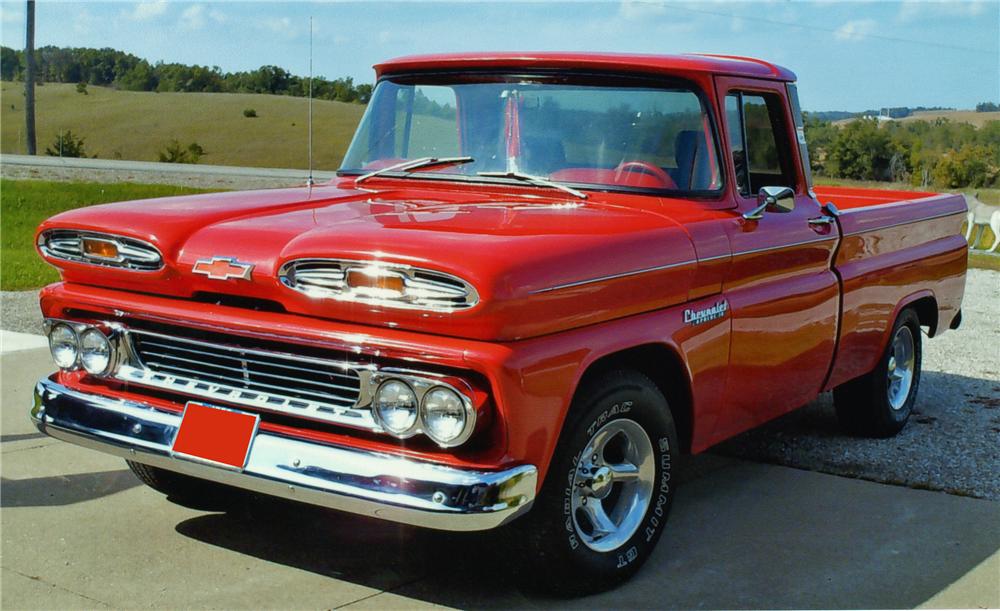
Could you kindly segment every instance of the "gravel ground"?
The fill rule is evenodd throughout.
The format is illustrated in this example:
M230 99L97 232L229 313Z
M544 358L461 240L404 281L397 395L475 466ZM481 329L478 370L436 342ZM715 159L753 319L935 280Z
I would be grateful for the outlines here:
M883 440L852 438L839 432L830 394L825 394L812 404L718 446L713 452L752 460L906 486L936 490L1000 501L1000 308L1000 272L969 269L961 329L924 342L923 373L916 410L907 427L895 438ZM42 332L36 291L2 292L2 329L33 333Z
M868 439L847 437L839 430L830 392L808 406L722 444L712 451L730 456L875 481L936 490L1000 501L1000 272L970 268L967 281L961 328L933 339L923 338L923 370L915 412L904 431L892 439Z
M38 303L38 290L28 291L6 291L0 292L0 329L25 333L42 334L42 317Z

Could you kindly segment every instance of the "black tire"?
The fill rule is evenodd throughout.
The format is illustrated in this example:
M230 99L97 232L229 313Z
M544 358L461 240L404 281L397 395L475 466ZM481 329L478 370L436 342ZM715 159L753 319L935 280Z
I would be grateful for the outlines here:
M566 421L541 491L528 515L512 524L512 542L520 552L516 557L529 587L563 595L580 595L609 588L630 578L650 556L664 528L674 495L672 476L679 449L674 421L665 398L655 384L644 375L631 371L613 371L596 377L579 389ZM601 540L586 542L596 534L584 532L588 516L577 513L586 508L573 509L574 495L590 489L573 480L584 469L598 477L589 467L593 464L582 453L601 432L624 428L625 436L611 435L601 454L613 451L612 444L618 443L626 453L633 446L627 433L638 434L636 424L647 437L649 453L641 460L642 472L649 475L649 459L654 469L644 513L639 502L633 516L640 516L633 534L613 549L597 551L590 546L603 544ZM607 501L625 499L631 485L641 488L644 484L613 482L602 487L606 496L596 502L601 508ZM615 538L625 537L630 529L624 527ZM639 446L647 447L639 437ZM611 462L628 462L627 458ZM577 496L577 505L584 500Z
M856 436L883 438L894 436L902 430L912 412L917 396L921 374L922 345L919 319L913 310L907 309L902 311L893 326L888 343L875 369L867 374L834 389L834 402L839 422L845 431ZM908 333L912 341L913 357L912 374L905 397L896 396L895 403L890 397L891 380L890 376L895 368L895 347L897 337L903 337Z
M144 464L126 460L129 467L139 480L151 488L166 495L168 500L189 508L209 510L227 510L235 508L247 495L242 490L213 482L196 478Z

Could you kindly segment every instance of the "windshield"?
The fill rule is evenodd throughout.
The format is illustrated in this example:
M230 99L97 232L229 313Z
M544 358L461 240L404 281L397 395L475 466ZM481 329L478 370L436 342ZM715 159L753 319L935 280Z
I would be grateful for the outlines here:
M344 174L364 174L420 158L471 157L473 161L407 172L387 171L379 174L489 181L520 174L582 187L665 190L684 192L716 191L722 186L711 123L700 98L692 89L677 85L653 86L647 81L629 81L613 78L581 78L468 75L381 79L340 169Z

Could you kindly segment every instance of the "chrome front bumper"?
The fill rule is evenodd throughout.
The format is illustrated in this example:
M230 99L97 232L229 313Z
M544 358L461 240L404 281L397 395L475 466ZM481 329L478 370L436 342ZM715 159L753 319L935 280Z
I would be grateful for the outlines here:
M181 415L156 409L150 405L81 392L47 378L37 382L31 416L40 431L55 438L153 466L249 490L344 511L424 527L456 531L484 530L500 526L527 511L535 497L537 469L526 464L499 472L466 470L380 453L298 440L264 431L256 433L245 469L240 473L171 456L171 446L181 420Z

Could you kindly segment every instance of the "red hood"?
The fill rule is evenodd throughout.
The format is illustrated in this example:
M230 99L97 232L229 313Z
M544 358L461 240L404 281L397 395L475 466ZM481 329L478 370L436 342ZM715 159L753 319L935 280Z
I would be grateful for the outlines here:
M569 328L685 301L694 267L682 264L695 258L690 239L682 227L660 212L660 201L651 197L645 208L619 206L611 195L604 202L572 200L558 193L528 194L413 188L415 180L404 190L365 191L331 186L189 196L87 207L57 215L39 227L88 229L138 238L155 244L164 256L165 267L159 272L134 272L59 261L65 281L181 297L212 293L260 298L278 302L288 311L312 316L480 339L514 339ZM478 306L452 313L414 311L311 298L282 286L276 272L284 262L306 256L398 262L450 273L471 283L481 295ZM251 280L213 280L190 271L198 259L229 256L254 266Z

